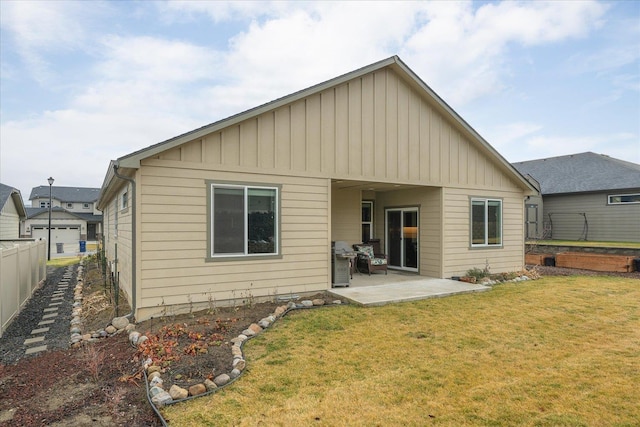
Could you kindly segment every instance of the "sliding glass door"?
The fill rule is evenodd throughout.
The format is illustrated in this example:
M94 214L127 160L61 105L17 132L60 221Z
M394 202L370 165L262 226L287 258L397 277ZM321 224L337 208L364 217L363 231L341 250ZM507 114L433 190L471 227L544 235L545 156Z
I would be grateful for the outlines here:
M385 209L386 239L386 253L389 258L389 267L394 268L418 272L419 247L418 236L419 223L418 222L418 207L414 208Z

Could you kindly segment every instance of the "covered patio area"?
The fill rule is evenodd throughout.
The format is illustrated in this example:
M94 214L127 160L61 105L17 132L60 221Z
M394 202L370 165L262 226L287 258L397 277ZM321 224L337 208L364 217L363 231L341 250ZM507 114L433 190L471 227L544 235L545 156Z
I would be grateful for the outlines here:
M349 287L339 287L331 288L329 292L339 297L345 298L354 303L365 306L377 306L401 302L448 296L463 293L490 291L491 287L446 279L433 278L389 270L388 274L380 273L369 274L354 273Z

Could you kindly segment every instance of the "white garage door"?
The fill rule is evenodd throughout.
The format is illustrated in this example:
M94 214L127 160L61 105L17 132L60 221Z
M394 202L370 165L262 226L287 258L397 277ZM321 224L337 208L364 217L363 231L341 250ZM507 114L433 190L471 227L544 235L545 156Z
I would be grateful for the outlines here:
M63 252L79 252L80 226L68 226L66 227L52 227L51 232L51 253L57 253L57 243L63 243ZM48 239L48 231L47 227L32 227L32 237L37 239L39 238Z

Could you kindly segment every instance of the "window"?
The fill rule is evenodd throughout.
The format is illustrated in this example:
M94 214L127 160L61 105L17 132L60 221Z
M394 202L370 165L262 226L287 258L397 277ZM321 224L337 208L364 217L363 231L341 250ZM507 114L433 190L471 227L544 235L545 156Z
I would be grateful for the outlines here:
M361 211L362 209L362 243L370 242L368 241L373 238L373 201L363 201Z
M73 203L66 203L66 206L68 209L72 209L73 207Z
M48 208L49 206L49 202L41 201L40 202L40 208Z
M121 209L124 210L128 208L128 192L126 191L122 194L121 199Z
M278 216L279 196L279 188L259 186L212 183L210 191L210 257L266 255L277 255L279 250L278 239L279 220Z
M84 203L83 206L84 209L90 209L91 207L89 203Z
M623 204L635 204L640 203L640 194L625 194L621 195L608 195L608 205Z
M471 198L471 247L488 246L502 246L502 200L492 199Z

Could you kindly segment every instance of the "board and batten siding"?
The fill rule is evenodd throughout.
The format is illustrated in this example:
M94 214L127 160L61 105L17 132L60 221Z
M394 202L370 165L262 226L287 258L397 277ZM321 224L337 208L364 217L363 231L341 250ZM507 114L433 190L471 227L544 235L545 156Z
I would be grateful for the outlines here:
M258 115L158 154L156 159L206 165L213 170L229 170L239 172L289 174L301 176L439 186L461 186L502 188L515 186L497 160L491 160L492 154L473 140L460 125L442 112L432 99L421 94L391 69L382 69L317 93L276 109Z
M140 304L136 318L145 319L158 314L170 306L170 310L183 312L233 300L271 298L275 295L326 290L329 286L329 186L330 180L233 172L216 171L172 161L150 159L143 162L140 180L140 210L138 291ZM207 180L281 186L280 199L280 214L281 258L207 261Z
M640 188L632 191L623 191L615 190L608 192L568 195L544 196L544 215L543 219L548 227L550 221L549 216L551 212L552 230L552 238L562 240L576 240L585 238L585 218L582 213L586 214L588 229L586 236L587 240L598 241L640 242L640 204L630 204L608 205L608 195L640 193Z
M491 272L507 272L518 271L522 269L524 260L524 247L523 243L524 227L524 207L522 193L514 191L510 192L483 189L479 190L472 190L460 188L448 188L443 190L444 194L444 210L446 214L443 219L443 270L442 277L447 277L464 275L466 271L472 268L484 269L488 265ZM470 240L470 200L473 197L502 199L503 229L503 247L489 248L472 248Z

